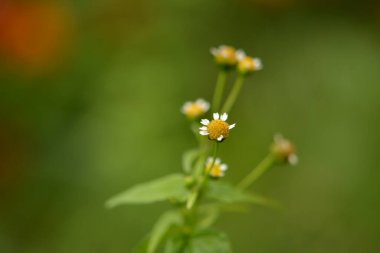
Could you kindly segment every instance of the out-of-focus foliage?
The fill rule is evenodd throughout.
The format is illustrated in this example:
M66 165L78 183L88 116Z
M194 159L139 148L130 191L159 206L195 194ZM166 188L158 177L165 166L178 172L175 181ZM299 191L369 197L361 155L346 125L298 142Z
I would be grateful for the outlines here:
M231 120L242 119L227 146L220 151L229 166L228 181L238 182L265 154L273 132L280 131L296 142L301 160L297 169L273 169L264 181L258 181L254 189L280 201L285 207L279 211L258 207L248 214L227 214L216 225L228 233L236 252L374 252L379 252L380 217L378 157L380 93L380 5L374 1L324 1L276 0L202 1L196 0L124 1L120 0L68 1L1 1L0 8L0 252L57 253L131 252L135 244L153 224L166 205L121 208L106 211L103 204L108 197L130 185L179 171L182 164L180 157L192 141L191 131L184 132L187 122L178 111L184 100L195 100L199 94L206 94L208 100L213 92L216 70L208 51L210 47L223 43L236 45L261 58L266 68L248 81L236 108L230 115ZM252 164L241 163L251 158Z

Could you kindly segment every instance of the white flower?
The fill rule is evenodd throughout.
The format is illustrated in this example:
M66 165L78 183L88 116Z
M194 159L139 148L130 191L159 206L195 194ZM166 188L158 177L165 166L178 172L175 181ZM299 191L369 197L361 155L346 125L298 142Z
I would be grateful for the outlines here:
M222 115L219 115L219 113L214 113L213 116L213 120L209 121L208 119L202 119L201 121L202 127L200 127L200 134L206 136L208 136L210 140L216 140L220 142L222 141L229 136L229 133L231 129L235 127L236 124L229 125L226 121L228 117L227 113L223 113Z
M221 160L218 158L215 159L215 163L213 157L209 157L206 163L206 168L208 172L212 177L219 178L224 176L226 171L228 168L227 164L221 163Z
M205 100L200 98L201 99L198 99L194 102L187 102L182 106L181 111L184 114L190 119L194 119L198 118L203 115L209 110L210 106L210 104L206 101Z

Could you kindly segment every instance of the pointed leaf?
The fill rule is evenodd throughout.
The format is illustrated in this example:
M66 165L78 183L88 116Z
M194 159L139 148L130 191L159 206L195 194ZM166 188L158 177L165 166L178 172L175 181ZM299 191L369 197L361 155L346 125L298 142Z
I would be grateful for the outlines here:
M182 217L179 212L173 211L168 211L163 214L158 220L155 224L152 230L147 249L147 253L154 253L158 247L160 243L170 228L175 225L180 225L182 222Z
M182 164L183 168L186 173L191 173L192 169L193 169L194 163L196 159L200 154L200 153L199 149L192 149L185 152L182 157Z
M215 223L220 214L220 204L209 204L205 205L199 206L198 212L199 212L198 224L198 228L203 229L209 228L209 227Z
M199 233L192 238L190 242L190 248L192 249L192 253L232 253L232 251L231 246L227 237L224 233L213 231L204 231L200 233Z
M164 252L165 253L189 253L190 251L187 246L186 244L187 242L186 237L183 235L178 235L168 239L165 245Z
M106 206L109 208L124 204L144 204L151 203L168 199L173 198L182 200L186 199L188 192L184 184L184 176L180 174L173 174L152 181L147 183L139 184L121 193L116 195L106 202Z
M210 182L209 185L208 197L222 202L229 203L248 203L261 205L268 206L279 206L278 202L274 200L269 199L262 196L245 191L243 191L225 182Z

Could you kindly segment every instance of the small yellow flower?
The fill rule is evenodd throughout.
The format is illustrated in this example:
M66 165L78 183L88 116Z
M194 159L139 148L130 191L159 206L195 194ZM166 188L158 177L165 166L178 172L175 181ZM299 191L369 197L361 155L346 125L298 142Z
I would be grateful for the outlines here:
M216 158L214 164L213 163L214 159L213 157L209 157L206 163L206 168L209 173L212 177L219 178L224 176L225 174L225 172L228 168L227 164L222 164L220 159L218 158Z
M263 67L261 60L258 58L254 58L247 56L238 62L238 71L242 74L249 74L262 69Z
M203 99L198 99L194 102L187 102L182 106L181 111L184 114L190 119L196 119L203 115L209 110L210 106L210 104L206 101Z
M282 162L286 162L292 165L296 165L298 162L298 156L297 156L295 151L295 147L292 142L286 139L280 134L276 134L274 138L274 142L271 147L271 151L273 155L274 154L278 161Z
M235 66L238 62L238 58L237 51L234 47L222 45L217 48L211 48L211 53L214 57L217 64L224 67L230 67Z
M218 114L220 113L214 113L213 115L213 119L214 120L210 121L207 119L203 119L201 120L201 124L205 126L200 127L200 134L205 136L209 135L208 136L210 140L215 140L220 142L227 138L229 135L230 130L235 127L236 124L229 125L226 121L228 118L227 112L221 115Z

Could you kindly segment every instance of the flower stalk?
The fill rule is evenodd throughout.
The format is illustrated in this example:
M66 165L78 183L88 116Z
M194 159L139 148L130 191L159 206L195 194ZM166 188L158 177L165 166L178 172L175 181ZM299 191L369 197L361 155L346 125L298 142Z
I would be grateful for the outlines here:
M250 173L238 184L238 188L242 189L243 190L248 188L249 187L260 178L263 174L269 170L272 166L276 160L276 157L271 153L269 153Z
M222 108L222 111L228 113L230 112L237 99L246 78L245 79L245 75L240 74L237 78L229 95L225 103Z
M224 68L222 68L219 72L215 89L213 98L212 107L212 111L214 112L218 112L220 108L223 95L226 82L227 78L227 70Z

